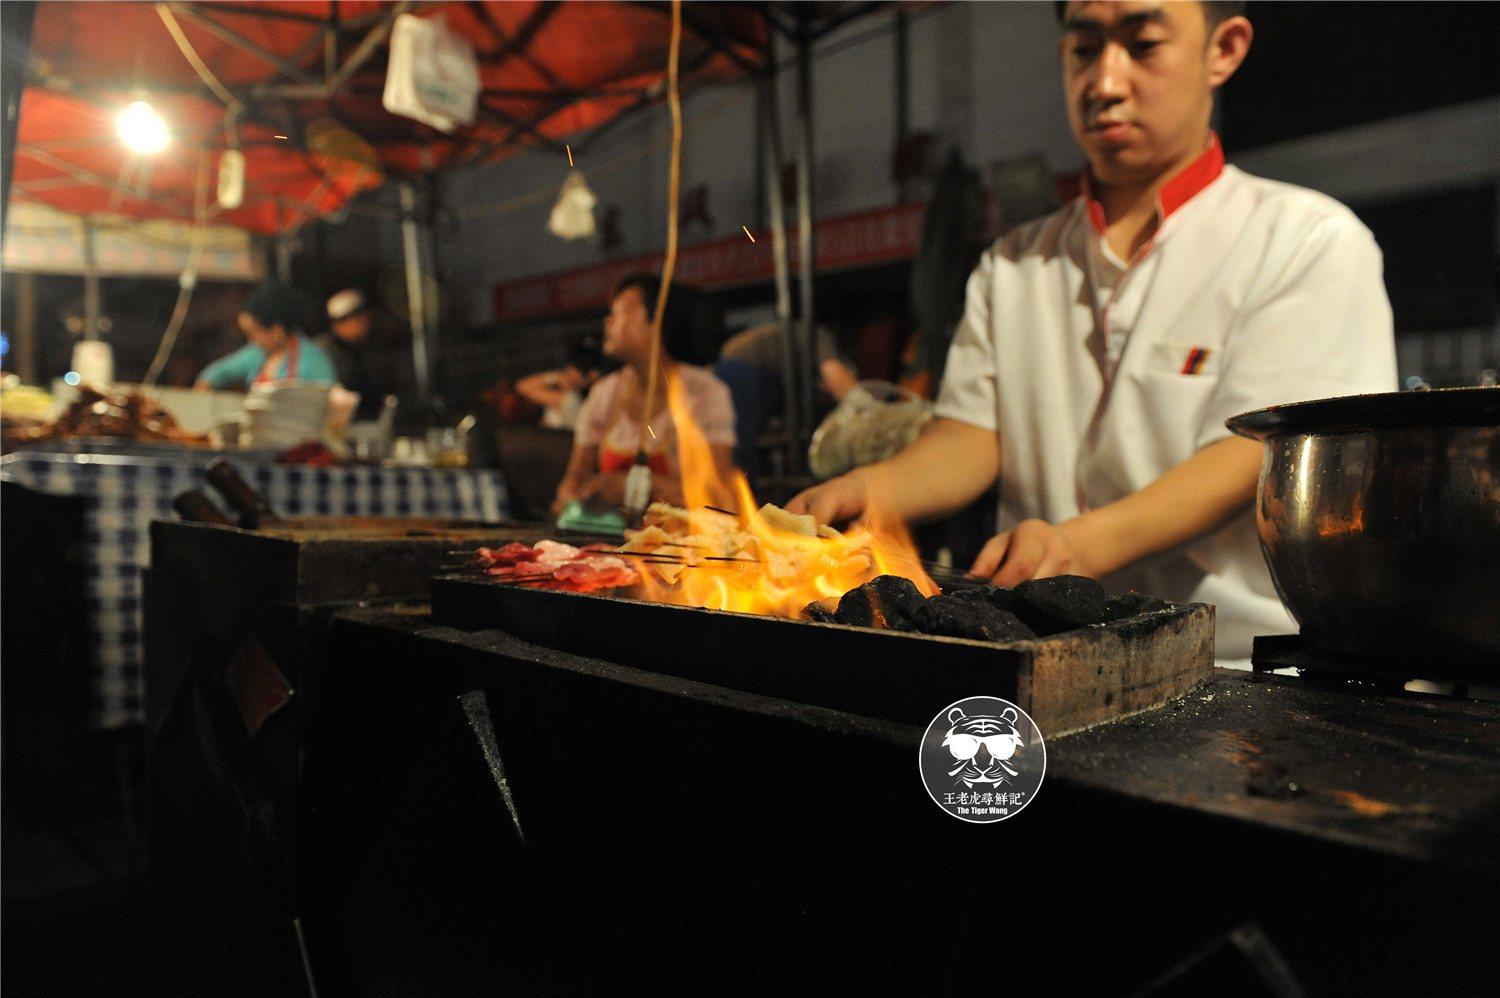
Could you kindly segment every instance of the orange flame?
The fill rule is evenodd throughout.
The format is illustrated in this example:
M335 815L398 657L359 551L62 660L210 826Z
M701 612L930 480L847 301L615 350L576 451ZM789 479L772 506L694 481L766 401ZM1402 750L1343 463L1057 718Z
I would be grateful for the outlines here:
M654 506L645 529L634 534L625 549L659 554L682 560L683 565L643 562L641 596L652 601L795 618L809 602L836 598L881 574L897 574L911 579L926 596L940 591L926 573L905 525L884 514L872 497L864 521L844 533L816 525L811 517L796 516L772 506L759 506L744 476L735 471L727 484L719 476L711 447L692 417L680 378L675 370L667 373L666 396L675 428L686 510ZM725 512L709 508L717 503Z

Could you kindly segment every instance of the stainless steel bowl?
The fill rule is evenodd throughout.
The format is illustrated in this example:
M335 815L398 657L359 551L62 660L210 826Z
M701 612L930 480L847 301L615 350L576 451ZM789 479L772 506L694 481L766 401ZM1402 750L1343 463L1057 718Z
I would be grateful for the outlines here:
M1319 646L1360 656L1376 671L1404 671L1419 667L1500 676L1500 388L1466 388L1356 396L1283 405L1233 417L1226 423L1233 432L1266 443L1256 505L1258 534L1277 589L1307 639Z

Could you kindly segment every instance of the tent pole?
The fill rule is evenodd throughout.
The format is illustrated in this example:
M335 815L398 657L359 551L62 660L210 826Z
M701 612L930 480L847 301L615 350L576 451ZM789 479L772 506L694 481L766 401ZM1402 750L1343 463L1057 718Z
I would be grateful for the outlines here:
M0 244L3 244L12 180L12 175L21 97L25 87L30 55L32 28L37 4L33 2L12 2L0 5L0 32L5 47L4 58L0 60L0 117L0 188Z
M802 435L798 414L798 381L799 369L793 335L790 278L781 169L782 157L776 78L774 68L763 77L759 85L761 89L761 158L771 233L776 301L775 311L781 349L783 410L787 434L785 471L789 474L800 474L804 456L801 446Z
M800 335L798 339L801 419L800 426L803 436L798 440L799 452L804 455L810 440L814 416L813 391L817 378L814 346L816 334L814 306L815 237L814 228L812 164L814 160L811 101L812 95L812 53L813 35L805 13L799 11L798 29L795 36L798 89L797 100L798 138L797 150L797 215L799 246Z
M84 303L84 327L83 336L85 340L99 340L101 311L99 275L97 261L95 228L90 218L85 217L83 221Z
M15 341L13 345L15 370L25 384L35 384L37 375L36 360L36 274L28 270L16 273L16 311L17 325Z
M896 107L894 149L901 150L910 133L910 99L909 21L905 9L898 6L895 12L895 47L896 79L894 96ZM908 181L901 181L898 191L899 203L905 203L910 199L912 184Z
M292 258L294 251L294 243L290 233L282 232L275 237L275 267L276 277L283 282L291 283L292 278Z
M428 350L427 305L425 298L425 285L415 209L415 193L410 182L402 181L399 186L400 202L402 217L402 237L408 310L412 333L413 360L419 408L424 414L428 413L431 387Z

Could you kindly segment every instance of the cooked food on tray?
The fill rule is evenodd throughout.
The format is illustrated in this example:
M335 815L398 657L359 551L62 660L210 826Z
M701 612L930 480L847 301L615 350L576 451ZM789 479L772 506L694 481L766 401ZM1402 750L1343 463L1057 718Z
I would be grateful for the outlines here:
M524 584L540 588L585 592L632 585L640 581L640 575L608 545L592 545L582 548L543 539L534 545L517 542L495 549L481 547L477 550L475 565L486 575L503 581Z
M1074 576L1032 580L1009 590L958 577L948 580L951 590L942 593L904 545L865 526L841 532L769 504L744 514L711 507L686 509L657 502L648 509L641 529L629 531L622 547L599 544L577 547L551 540L480 550L468 567L500 582L581 593L625 589L625 596L657 602L741 611L848 625L1000 642L1033 639L1165 608L1165 602L1133 592L1111 600L1096 580Z
M498 580L518 584L583 591L632 586L636 597L661 602L795 617L809 601L838 596L884 573L910 576L926 595L938 592L913 553L864 526L843 533L769 504L742 514L711 507L686 509L657 502L646 511L643 528L627 532L623 546L591 545L580 549L550 540L531 546L513 544L498 550L483 549L469 565ZM598 571L585 571L578 565L587 565Z
M207 436L189 432L180 427L174 417L151 398L139 392L106 392L86 385L79 388L77 397L50 423L20 427L7 434L7 439L18 442L88 438L119 438L143 442L163 442L207 446Z

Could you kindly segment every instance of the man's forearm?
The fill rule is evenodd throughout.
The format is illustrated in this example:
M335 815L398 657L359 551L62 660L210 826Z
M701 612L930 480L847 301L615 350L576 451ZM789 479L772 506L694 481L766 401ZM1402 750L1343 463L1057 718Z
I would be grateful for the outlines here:
M893 457L861 470L873 503L882 513L907 523L939 518L955 513L982 495L998 476L1000 465L998 436L992 431L953 419L936 418L915 442Z
M1140 559L1183 544L1218 528L1243 509L1254 497L1261 461L1262 445L1253 441L1233 437L1212 444L1170 469L1150 485L1140 491L1061 524L1062 529L1070 536L1088 574L1097 577L1112 573Z

